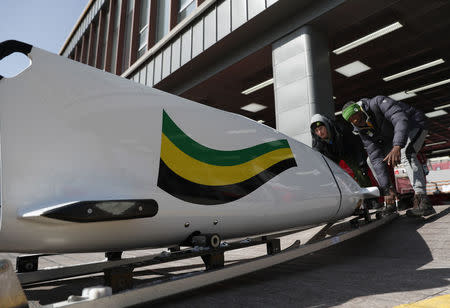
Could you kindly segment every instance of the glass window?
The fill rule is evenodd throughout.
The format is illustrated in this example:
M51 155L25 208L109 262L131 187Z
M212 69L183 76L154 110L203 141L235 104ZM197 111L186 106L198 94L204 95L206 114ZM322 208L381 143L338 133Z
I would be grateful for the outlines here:
M139 42L138 49L138 58L140 57L146 52L147 48L148 34L149 12L149 4L150 0L141 0L140 14L139 25L138 44Z
M78 43L76 47L75 48L75 61L76 61L80 62L81 54L81 43Z
M179 0L179 9L177 17L177 23L181 22L184 19L194 11L197 6L197 1L195 0Z
M120 21L120 13L122 2L122 0L117 0L114 15L114 22L113 29L112 42L111 63L111 71L112 73L116 73L117 54L118 40Z
M157 0L157 6L156 37L156 41L158 41L162 39L169 31L170 13L170 0Z
M82 40L82 55L81 62L87 64L87 59L89 44L89 34L90 33L86 32L83 37Z
M131 36L132 24L133 14L134 0L128 0L127 3L125 21L124 37L123 46L122 60L121 67L121 71L120 73L124 72L129 66L130 58L131 40Z
M101 63L99 65L100 70L105 68L106 52L107 46L107 42L109 22L109 3L104 6L106 7L104 11L103 10L104 15L103 26L103 33L99 34L101 35L101 44L102 45L97 48L101 48L100 57L97 61L100 61L97 63Z
M91 39L89 55L88 64L94 67L96 54L97 46L97 42L98 26L98 22L97 20L92 23L93 30Z

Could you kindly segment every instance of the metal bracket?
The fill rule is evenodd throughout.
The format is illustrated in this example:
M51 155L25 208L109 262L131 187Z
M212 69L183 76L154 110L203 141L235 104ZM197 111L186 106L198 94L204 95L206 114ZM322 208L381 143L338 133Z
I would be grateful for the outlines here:
M130 266L121 266L104 270L104 276L105 284L111 288L113 293L116 293L125 290L133 288L133 276L132 271L133 273L134 268Z
M117 252L105 252L105 256L108 260L109 261L114 261L121 260L122 254L124 252L120 251L115 251Z
M270 255L274 255L280 252L281 252L281 248L280 239L269 239L266 244L267 250L267 254Z
M205 255L202 255L201 257L206 267L206 270L210 270L222 268L224 267L224 252L218 252L216 253L209 254Z
M173 252L177 252L181 251L181 247L178 245L174 246L168 247L168 249L171 253Z
M43 255L37 254L35 255L30 255L20 256L16 258L16 270L18 273L29 272L37 271L38 267L38 258Z

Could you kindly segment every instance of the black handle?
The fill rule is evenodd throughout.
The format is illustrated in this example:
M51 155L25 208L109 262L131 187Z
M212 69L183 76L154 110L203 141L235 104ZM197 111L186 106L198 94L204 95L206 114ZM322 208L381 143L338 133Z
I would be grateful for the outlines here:
M8 41L1 42L0 45L0 60L1 60L5 57L6 57L15 52L20 52L26 55L30 52L33 46L26 43L14 40L6 40Z
M15 40L6 40L8 41L1 42L0 45L0 61L4 58L15 52L19 52L24 54L25 55L29 54L30 53L33 46L26 43ZM0 74L0 79L2 79L2 77Z

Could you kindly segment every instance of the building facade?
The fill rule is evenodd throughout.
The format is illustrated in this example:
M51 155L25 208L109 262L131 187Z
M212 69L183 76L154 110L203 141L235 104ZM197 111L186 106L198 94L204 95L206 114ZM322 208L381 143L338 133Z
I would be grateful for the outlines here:
M60 51L61 55L111 73L211 106L240 114L264 123L308 144L310 143L309 120L314 113L322 113L334 118L346 101L383 94L412 104L430 115L431 122L428 152L448 150L450 146L448 106L450 69L448 62L448 41L440 39L447 33L450 23L445 14L450 8L447 1L432 1L426 4L418 0L386 0L380 1L358 0L91 0ZM428 63L436 63L400 78L385 79L405 70L423 66ZM438 119L431 114L440 110Z

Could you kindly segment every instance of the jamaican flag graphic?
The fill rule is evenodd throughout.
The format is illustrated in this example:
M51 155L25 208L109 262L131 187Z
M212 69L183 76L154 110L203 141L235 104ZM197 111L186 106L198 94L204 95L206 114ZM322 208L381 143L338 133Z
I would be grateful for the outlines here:
M244 149L228 151L217 150L205 147L186 135L172 120L164 110L163 115L161 150L158 184L159 187L176 198L192 203L208 205L227 203L243 197L250 193L280 173L292 167L297 166L294 156L286 139L264 143Z

